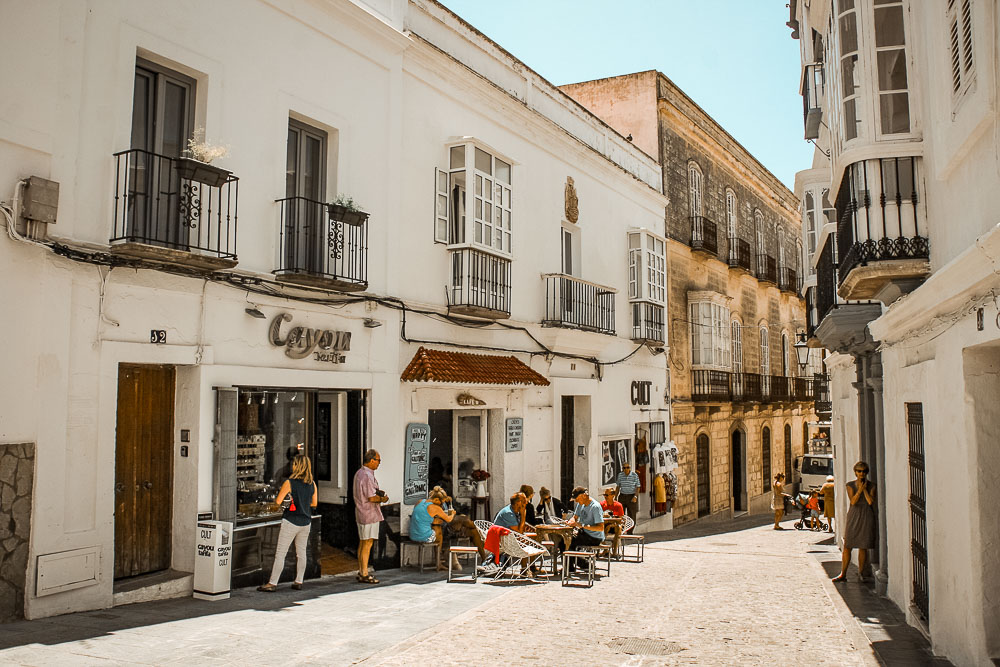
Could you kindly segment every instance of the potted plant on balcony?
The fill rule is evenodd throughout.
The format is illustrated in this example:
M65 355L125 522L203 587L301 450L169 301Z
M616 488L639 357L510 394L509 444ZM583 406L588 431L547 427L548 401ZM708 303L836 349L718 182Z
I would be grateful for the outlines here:
M342 194L328 205L330 218L331 220L354 226L359 226L363 224L367 221L369 214L360 209L352 197Z
M180 177L185 179L199 182L212 187L219 187L227 181L232 172L210 164L213 160L227 156L229 147L209 144L204 140L205 128L199 128L188 142L188 147L184 152L183 156L175 160L175 167Z

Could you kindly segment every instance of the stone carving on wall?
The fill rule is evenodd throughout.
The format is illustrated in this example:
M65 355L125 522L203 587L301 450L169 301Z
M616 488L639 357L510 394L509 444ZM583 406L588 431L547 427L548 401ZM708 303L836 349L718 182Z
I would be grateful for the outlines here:
M579 216L578 199L572 176L567 178L565 189L565 215L567 220L572 223L577 223Z
M0 564L0 622L22 619L24 615L24 592L26 580L29 535L31 518L35 447L33 443L0 445Z

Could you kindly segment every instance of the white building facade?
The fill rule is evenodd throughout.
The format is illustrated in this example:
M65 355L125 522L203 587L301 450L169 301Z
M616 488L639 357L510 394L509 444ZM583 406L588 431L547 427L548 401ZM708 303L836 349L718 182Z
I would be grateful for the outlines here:
M804 226L805 253L814 247L815 289L811 296L813 344L831 350L827 362L832 378L833 430L838 480L848 480L855 460L867 459L879 485L880 547L874 555L878 585L931 640L934 651L959 664L992 665L1000 656L1000 632L995 605L1000 593L1000 561L996 548L1000 526L993 515L998 495L992 473L999 467L997 398L1000 394L1000 281L996 272L1000 235L997 180L1000 175L997 38L1000 15L996 1L952 0L931 3L888 0L801 0L792 4L789 24L801 44L805 136L818 144L812 168L799 173L796 190L812 194L822 225ZM836 509L840 517L849 509L841 492Z
M0 246L1 305L12 323L3 353L5 407L0 417L0 509L13 518L2 543L13 574L0 583L0 615L32 618L190 592L198 517L233 521L233 586L254 585L270 567L276 520L268 505L295 452L311 456L321 495L310 551L356 544L350 481L367 447L383 454L378 480L394 504L377 557L389 565L415 498L436 482L450 487L460 507L482 514L470 472L487 469L492 513L522 484L548 487L559 497L578 484L597 489L628 460L651 476L654 446L668 442L663 197L659 164L446 9L428 0L281 5L234 2L90 5L70 1L5 7L0 82L18 94L0 107L0 194L12 223ZM208 167L184 158L190 139L230 149ZM642 529L669 528L670 514L641 522ZM331 203L348 194L367 215Z

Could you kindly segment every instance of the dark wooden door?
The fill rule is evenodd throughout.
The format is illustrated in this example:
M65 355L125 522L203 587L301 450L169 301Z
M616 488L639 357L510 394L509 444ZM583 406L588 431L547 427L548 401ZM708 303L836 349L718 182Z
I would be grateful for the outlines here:
M741 431L733 430L731 438L731 470L733 502L735 511L746 511L744 499L743 476L744 464Z
M697 509L698 517L707 516L710 512L710 501L709 497L710 489L710 454L709 439L707 435L703 434L697 437L696 446L697 472Z
M119 368L116 441L115 502L115 579L166 569L170 566L172 497L172 443L175 375L173 367L121 364Z
M925 621L929 621L929 578L926 518L926 474L924 444L924 427L922 409L922 403L905 403L909 446L909 497L911 528L912 599L915 605L920 611Z
M563 396L561 400L561 441L560 462L561 477L561 500L565 503L573 502L569 497L574 487L575 442L574 423L574 396Z
M767 493L772 491L772 487L771 472L772 468L771 463L771 433L769 427L764 426L762 430L762 493Z
M784 465L785 483L790 485L792 477L792 439L791 426L787 423L784 427Z

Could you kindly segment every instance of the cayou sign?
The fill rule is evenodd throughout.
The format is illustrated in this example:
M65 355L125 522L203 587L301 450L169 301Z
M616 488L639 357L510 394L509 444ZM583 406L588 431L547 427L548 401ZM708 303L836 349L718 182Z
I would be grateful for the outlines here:
M344 363L345 357L341 352L350 351L351 332L335 331L296 326L290 328L283 337L282 324L293 321L292 314L283 313L276 316L272 321L269 328L269 339L272 345L285 348L285 353L289 358L302 359L313 353L315 361L324 361L332 363Z

